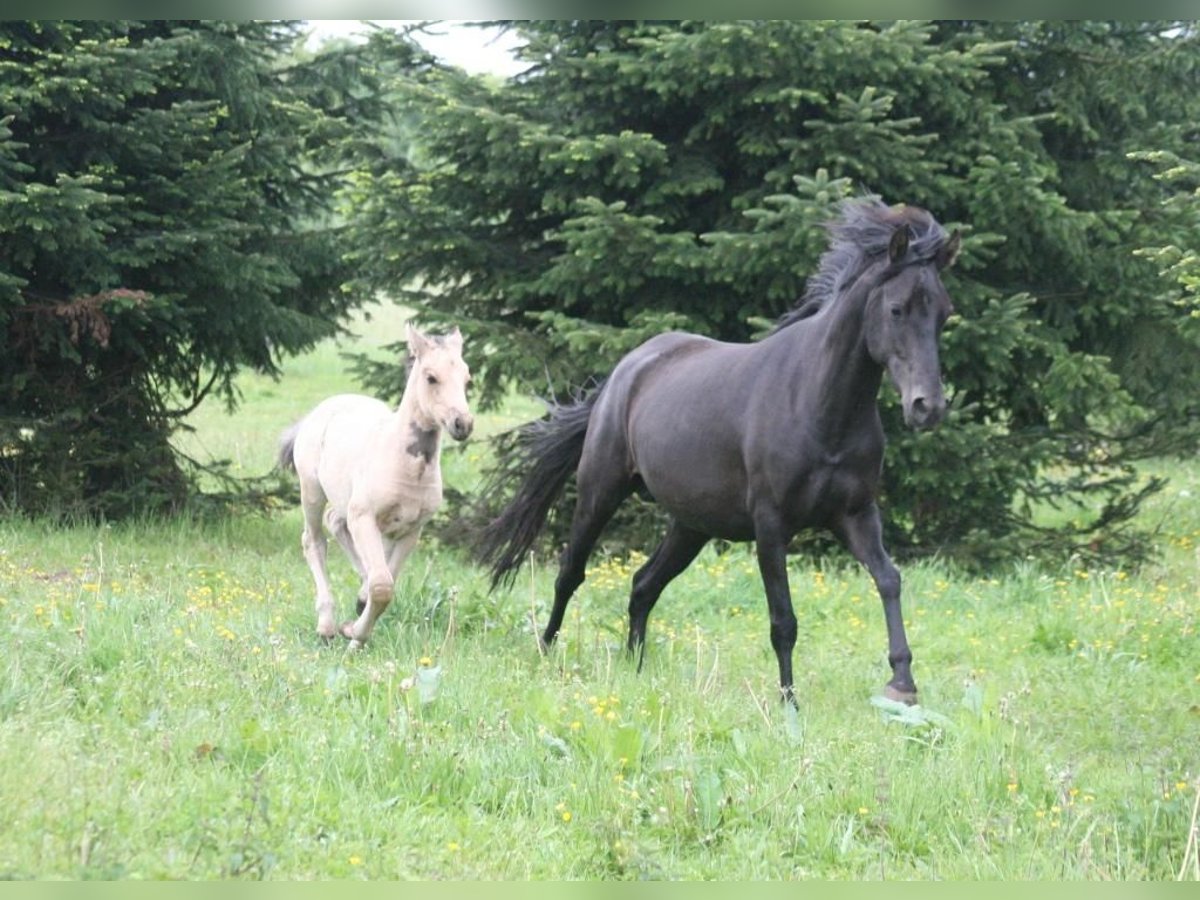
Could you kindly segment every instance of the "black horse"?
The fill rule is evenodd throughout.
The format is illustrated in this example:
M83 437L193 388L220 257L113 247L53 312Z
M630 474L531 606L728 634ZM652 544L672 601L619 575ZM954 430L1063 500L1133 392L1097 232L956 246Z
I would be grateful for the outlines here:
M657 335L625 356L598 389L573 404L553 407L547 417L522 427L489 488L495 491L520 478L514 498L480 536L479 555L492 571L493 588L520 565L572 474L577 478L577 502L555 586L554 606L541 640L548 646L559 632L568 600L584 579L586 561L605 524L631 492L647 494L671 516L665 538L633 579L629 608L629 650L643 653L648 616L664 587L693 561L708 539L754 540L769 607L770 633L784 698L794 704L792 654L798 630L788 587L785 552L789 539L802 528L829 529L870 572L884 604L892 677L884 691L892 699L914 704L917 694L900 606L901 576L883 546L877 496L885 446L876 400L885 368L901 394L905 423L919 429L934 427L946 410L939 366L938 337L953 307L939 275L959 253L960 234L949 235L926 210L910 206L890 207L875 199L847 200L830 226L831 242L798 307L760 342L734 345L683 332Z

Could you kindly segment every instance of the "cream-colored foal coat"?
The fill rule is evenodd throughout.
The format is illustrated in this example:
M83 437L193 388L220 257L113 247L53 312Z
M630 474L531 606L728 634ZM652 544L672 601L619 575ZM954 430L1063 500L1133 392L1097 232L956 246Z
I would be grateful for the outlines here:
M467 438L474 427L465 392L471 376L462 356L462 337L458 329L445 336L427 336L408 326L408 343L412 363L402 400L394 411L381 401L363 395L343 394L326 399L281 436L280 465L297 471L305 523L301 543L316 586L317 633L325 639L335 636L334 600L326 565L326 539L322 519L342 547L362 580L357 600L357 617L341 625L340 632L357 649L368 639L377 620L393 599L397 574L442 500L441 431L460 441Z

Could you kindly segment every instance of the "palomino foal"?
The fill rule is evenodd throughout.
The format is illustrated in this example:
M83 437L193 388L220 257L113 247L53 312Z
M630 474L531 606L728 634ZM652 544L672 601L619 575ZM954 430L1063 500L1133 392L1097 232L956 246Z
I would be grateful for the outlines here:
M462 357L463 339L457 328L446 336L426 336L409 325L407 335L411 365L403 397L395 411L377 399L344 393L325 400L281 436L279 466L297 471L305 523L301 543L316 585L317 633L325 639L335 635L334 603L326 566L326 541L321 517L345 551L361 579L357 602L357 618L344 623L339 630L358 649L369 637L377 620L393 599L396 574L418 540L422 528L443 501L440 456L442 428L459 442L467 438L474 427L465 392L471 375Z

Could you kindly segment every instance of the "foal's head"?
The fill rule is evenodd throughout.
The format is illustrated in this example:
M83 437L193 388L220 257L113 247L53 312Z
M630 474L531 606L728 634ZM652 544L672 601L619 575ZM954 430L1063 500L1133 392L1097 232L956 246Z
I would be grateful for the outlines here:
M910 223L902 221L895 226L888 248L888 260L879 281L869 294L866 308L865 331L868 352L877 363L885 367L901 395L904 419L910 427L922 429L935 427L944 417L946 405L940 374L938 339L942 328L953 309L939 273L954 262L960 247L960 232L947 236L924 210L908 209L927 218L935 230L920 246L910 246Z
M445 336L424 335L410 324L407 330L407 340L412 362L412 372L410 376L410 390L414 391L417 410L425 420L433 422L443 428L455 439L461 441L469 436L473 428L473 418L467 403L466 388L471 379L469 368L462 357L463 339L457 328Z

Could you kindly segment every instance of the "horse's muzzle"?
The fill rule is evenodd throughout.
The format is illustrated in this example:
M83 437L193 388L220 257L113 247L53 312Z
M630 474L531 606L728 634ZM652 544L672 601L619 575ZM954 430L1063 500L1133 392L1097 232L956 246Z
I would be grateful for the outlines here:
M473 417L469 415L457 415L447 424L447 430L453 439L459 441L463 441L473 432Z
M927 430L936 427L945 418L946 406L945 398L939 394L936 398L928 399L922 396L914 397L905 409L905 421L908 426L917 430Z

